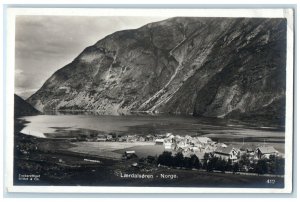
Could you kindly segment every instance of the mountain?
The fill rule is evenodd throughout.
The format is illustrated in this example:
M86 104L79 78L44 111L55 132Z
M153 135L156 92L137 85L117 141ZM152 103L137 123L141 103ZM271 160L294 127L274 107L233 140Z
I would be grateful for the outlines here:
M129 111L141 111L183 114L192 114L196 116L219 117L253 117L257 113L266 117L274 116L283 121L285 103L278 105L279 100L285 101L286 20L278 18L201 18L177 17L145 25L138 29L119 31L105 37L92 46L88 47L70 63L53 74L36 93L31 96L27 101L40 110L92 110L105 111L111 113L125 113Z
M20 97L18 95L14 94L14 115L15 117L26 116L36 115L41 114L41 113L28 103Z

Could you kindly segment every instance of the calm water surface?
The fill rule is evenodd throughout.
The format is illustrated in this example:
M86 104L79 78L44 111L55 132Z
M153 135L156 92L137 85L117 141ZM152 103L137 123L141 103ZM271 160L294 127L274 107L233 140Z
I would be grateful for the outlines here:
M213 139L233 139L237 141L250 141L254 138L259 141L280 142L284 142L284 132L272 129L247 127L241 124L218 119L198 118L190 116L144 115L113 116L109 115L91 115L87 114L79 115L66 115L61 114L57 115L44 115L21 117L28 122L22 132L22 133L39 137L54 137L50 134L60 137L73 136L74 134L105 133L114 132L118 134L137 134L141 135L156 134L164 134L169 132L180 135L194 135L211 137Z

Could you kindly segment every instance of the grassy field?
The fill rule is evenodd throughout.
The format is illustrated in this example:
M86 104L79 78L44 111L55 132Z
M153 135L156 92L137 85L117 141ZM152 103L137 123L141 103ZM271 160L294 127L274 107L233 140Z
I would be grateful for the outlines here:
M124 149L116 150L114 151L121 154L122 154L127 150L131 150L135 151L136 155L140 158L144 158L150 155L151 156L158 156L164 152L165 150L163 145L154 145L152 142L152 145L139 145Z
M126 150L132 150L132 148L137 147L145 148L153 146L154 142L134 142L130 143L124 142L78 142L74 143L74 147L68 149L69 151L84 154L96 156L109 158L116 159L121 159L122 157L122 153L123 155Z

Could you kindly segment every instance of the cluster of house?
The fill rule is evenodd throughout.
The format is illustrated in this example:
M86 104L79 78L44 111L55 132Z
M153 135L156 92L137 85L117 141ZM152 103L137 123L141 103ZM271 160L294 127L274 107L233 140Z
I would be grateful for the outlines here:
M101 134L96 137L96 141L102 141L125 142L154 142L155 145L159 145L163 146L166 151L170 151L174 155L180 151L184 157L190 157L191 155L195 155L201 160L203 160L206 153L210 154L214 154L214 156L219 157L226 160L230 159L234 162L238 160L242 154L247 154L248 157L252 159L257 159L268 158L272 155L279 156L284 156L272 146L268 145L251 145L247 144L237 145L227 145L223 143L218 143L207 137L201 136L195 136L193 137L188 135L182 136L178 135L174 135L171 133L165 133L167 134L150 135L145 136L135 135L125 135L121 136L108 134Z
M227 145L223 143L218 143L214 141L207 137L197 136L199 137L192 137L188 135L184 136L176 135L170 134L172 133L167 133L166 138L155 139L155 144L160 145L164 145L166 151L167 149L174 154L178 152L182 153L184 157L189 157L194 154L201 160L204 158L204 153L214 154L214 156L219 157L226 160L230 159L233 162L237 161L243 154L247 154L248 158L255 159L269 158L272 155L284 157L282 156L284 155L277 151L273 146L267 145L253 145L243 144L239 146L235 145Z
M155 139L155 144L158 145L164 145L165 149L173 153L174 154L178 152L182 153L184 157L189 157L194 154L200 159L203 159L205 153L209 153L213 152L215 142L213 142L210 138L206 137L192 137L188 135L184 136L176 135L170 134L172 133L167 133L164 138Z
M96 136L98 137L84 139L87 141L91 141L106 142L104 141L111 142L143 142L148 141L153 142L157 137L161 137L161 135L149 135L145 136L133 135L124 135L120 136L118 135L104 134L100 134Z

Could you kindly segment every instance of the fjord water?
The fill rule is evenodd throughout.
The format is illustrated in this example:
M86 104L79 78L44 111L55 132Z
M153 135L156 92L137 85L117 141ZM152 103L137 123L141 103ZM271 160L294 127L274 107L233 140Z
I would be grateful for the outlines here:
M274 129L267 129L251 127L220 119L200 118L189 116L159 115L129 115L123 116L101 115L82 114L72 115L59 114L57 115L46 115L28 116L20 118L27 122L25 126L21 132L25 134L43 138L56 137L71 137L75 135L94 133L108 133L113 132L121 135L128 134L132 135L136 134L140 135L172 133L176 135L189 135L193 136L198 135L209 137L216 141L235 141L237 142L246 141L284 143L284 132Z

